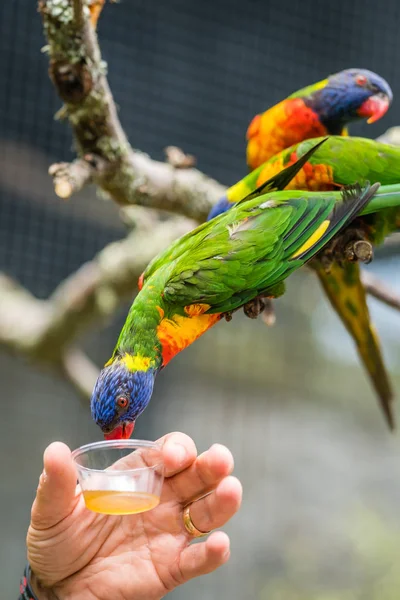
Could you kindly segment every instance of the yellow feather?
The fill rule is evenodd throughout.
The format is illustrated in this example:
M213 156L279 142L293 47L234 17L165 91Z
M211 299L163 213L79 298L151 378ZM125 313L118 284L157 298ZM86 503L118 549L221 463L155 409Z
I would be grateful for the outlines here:
M145 357L138 355L132 355L127 353L122 357L121 362L125 364L129 371L133 372L140 371L147 371L150 365L151 359L147 357Z
M328 83L329 79L327 78L326 78L322 80L321 81L314 84L313 85L312 87L316 90L319 89L323 89Z
M310 248L316 243L320 240L326 231L330 223L330 220L325 220L303 245L301 247L296 253L291 256L292 259L295 258Z
M233 203L239 201L248 195L252 191L249 187L244 178L237 183L230 187L227 193L228 200Z
M197 316L202 314L207 311L210 307L210 305L208 304L191 304L193 305L189 305L184 308L186 314L191 317Z

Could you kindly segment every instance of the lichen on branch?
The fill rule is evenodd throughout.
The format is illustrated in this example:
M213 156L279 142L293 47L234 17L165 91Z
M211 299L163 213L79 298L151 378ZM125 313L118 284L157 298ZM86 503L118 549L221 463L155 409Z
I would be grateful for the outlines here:
M121 206L133 204L171 211L201 221L205 219L212 205L225 192L223 186L194 169L182 169L182 162L174 165L153 161L147 155L132 149L119 121L115 104L106 77L106 63L102 60L95 30L90 19L92 3L82 0L73 3L69 0L40 0L39 7L48 43L47 48L50 60L49 74L56 90L65 105L61 114L71 125L81 166L90 159L87 169L82 168L89 176L79 178L78 185L68 187L68 182L60 186L57 169L50 167L55 180L56 194L66 197L90 182L94 183ZM97 2L97 11L101 8Z

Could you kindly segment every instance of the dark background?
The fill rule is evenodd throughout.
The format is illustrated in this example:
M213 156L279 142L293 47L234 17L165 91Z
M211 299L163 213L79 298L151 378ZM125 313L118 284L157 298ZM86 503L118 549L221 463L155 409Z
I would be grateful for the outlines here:
M234 450L237 473L245 487L243 510L227 528L232 538L232 558L229 566L170 595L175 598L255 598L259 600L391 600L398 597L400 582L397 565L400 554L400 448L398 435L389 437L350 341L320 293L312 274L303 272L291 278L288 293L278 304L278 324L271 330L237 316L230 325L222 324L177 358L159 378L152 403L137 425L137 437L155 438L171 430L183 430L194 437L200 451L217 440ZM344 68L359 67L375 70L390 82L396 99L386 118L374 125L355 125L351 133L375 137L393 125L400 124L399 39L400 11L399 2L345 1L232 1L126 0L119 5L106 5L98 27L103 56L108 63L110 82L124 127L133 146L163 160L163 147L174 144L197 156L199 169L229 185L246 173L244 134L251 117L299 88ZM73 158L72 141L68 126L53 119L61 105L47 76L48 60L39 50L45 44L34 0L9 0L0 6L0 268L17 279L39 298L46 298L58 283L108 243L125 235L116 207L87 190L64 203L55 197L47 170L51 163ZM100 437L87 409L68 385L2 350L0 354L1 412L0 581L4 598L15 597L25 558L24 538L44 448L54 439L62 439L72 447ZM400 389L400 315L371 301L395 384ZM113 322L85 337L83 345L100 367L109 356L125 314L124 308ZM397 255L385 254L370 267L400 291Z

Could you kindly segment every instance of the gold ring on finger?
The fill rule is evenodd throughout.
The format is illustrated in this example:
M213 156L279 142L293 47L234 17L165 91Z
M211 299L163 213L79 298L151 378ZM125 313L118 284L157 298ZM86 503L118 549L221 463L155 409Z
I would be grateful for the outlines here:
M183 520L185 528L189 534L193 536L194 537L203 537L209 534L210 532L211 531L203 532L196 528L191 518L190 513L190 504L184 508L183 513Z

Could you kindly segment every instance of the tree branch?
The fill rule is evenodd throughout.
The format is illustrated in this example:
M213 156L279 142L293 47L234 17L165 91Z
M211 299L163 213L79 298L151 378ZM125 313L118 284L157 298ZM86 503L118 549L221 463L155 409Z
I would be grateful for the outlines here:
M187 168L192 160L177 149L169 147L168 158L176 166L153 161L145 154L132 150L122 129L105 75L105 65L101 58L94 27L105 0L40 0L39 5L49 45L50 76L65 105L61 115L67 117L73 130L79 158L71 163L61 163L50 167L57 195L66 198L92 181L125 209L124 219L136 223L136 229L125 239L105 247L97 256L60 284L48 300L39 300L5 275L0 275L0 344L12 351L21 353L62 373L84 396L90 395L98 371L88 358L72 344L81 329L91 323L110 318L124 298L132 296L139 276L153 257L177 237L192 229L195 223L184 218L173 217L161 224L152 211L142 211L136 205L179 213L200 221L204 220L212 205L224 192L226 188L194 169ZM375 279L363 272L363 280L369 293L400 311L400 300ZM270 311L266 316L269 323L273 316Z
M121 126L113 98L106 77L106 64L102 61L95 31L85 13L87 6L84 0L74 0L74 11L69 0L40 0L39 9L42 16L50 60L50 75L57 92L65 104L63 113L68 119L73 131L78 155L81 160L78 166L82 167L86 156L91 156L93 165L83 168L84 176L76 177L76 166L68 168L63 164L61 184L59 167L51 167L50 172L55 178L56 194L65 197L92 181L121 206L135 204L178 213L200 221L204 221L212 205L224 192L226 188L195 169L177 169L168 164L153 161L146 155L132 149ZM75 185L70 182L77 181Z
M92 261L88 262L59 285L47 300L37 300L26 290L4 275L0 275L0 343L10 349L22 352L39 360L47 362L58 362L64 350L75 338L80 328L92 322L106 319L112 315L123 299L133 295L139 276L153 257L176 238L193 228L193 222L183 219L174 218L166 223L159 223L150 230L137 230L121 241L106 246ZM151 234L151 244L147 243Z
M45 364L61 372L84 394L89 390L91 384L84 381L84 374L91 374L90 380L93 381L94 367L90 368L88 359L78 350L71 350L70 346L80 330L94 322L103 321L112 316L124 299L132 297L136 288L138 278L152 258L175 239L193 228L194 222L181 218L174 218L165 223L153 223L155 219L141 222L141 228L134 231L123 240L106 246L93 260L85 264L76 272L60 284L47 300L38 300L25 289L8 277L0 273L0 344L10 350L25 355L34 360ZM72 365L81 364L80 372L74 375Z
M377 138L378 143L379 142L388 144L398 146L400 145L400 126L396 126L390 128L383 134Z
M362 281L367 293L380 301L385 304L397 310L400 310L400 297L395 291L391 289L383 283L380 279L369 273L362 271Z
M86 400L90 397L99 374L99 369L79 348L68 348L61 358L61 371L64 376L75 388L81 397Z
M81 30L84 24L84 4L83 0L73 0L73 11L74 19L76 24L77 30Z
M173 146L169 146L164 149L168 163L175 168L182 168L186 169L195 166L196 162L196 158L192 155L184 153L179 147Z
M56 195L63 199L68 199L72 194L77 192L84 187L87 183L91 182L95 168L100 169L99 161L94 162L94 158L87 155L83 158L77 159L71 163L56 163L50 166L48 172L53 178L54 186ZM104 162L102 167L105 168Z

